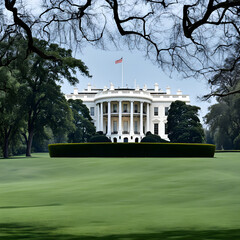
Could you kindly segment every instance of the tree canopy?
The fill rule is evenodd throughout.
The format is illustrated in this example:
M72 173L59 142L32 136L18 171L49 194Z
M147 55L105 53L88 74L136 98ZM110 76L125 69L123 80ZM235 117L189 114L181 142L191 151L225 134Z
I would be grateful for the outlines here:
M68 131L74 128L73 121L72 111L62 92L59 83L65 79L72 84L78 83L79 79L74 75L78 69L84 75L89 76L88 68L82 61L72 57L72 51L60 47L56 44L50 44L43 40L34 39L36 46L43 51L47 51L53 54L61 57L62 61L52 61L44 59L35 53L30 54L27 58L24 53L26 48L26 41L20 37L14 44L19 51L17 58L8 65L0 67L0 86L2 90L0 93L0 105L1 123L0 130L3 143L0 143L3 147L4 156L7 157L9 144L13 138L17 133L21 133L24 137L27 146L26 151L27 156L31 156L31 148L34 135L44 135L45 127L50 127L54 135Z
M240 149L240 98L239 94L232 94L221 98L217 96L217 103L209 107L209 113L205 117L205 121L209 128L209 133L216 145L217 149ZM219 89L219 91L223 92L231 90L234 92L236 89L240 89L239 74L239 70L231 74L224 74L224 76L219 77L213 79L212 81L216 81L216 84ZM222 77L226 78L223 81Z
M168 132L168 138L169 138L171 142L188 143L202 143L204 140L204 132L202 126L198 117L198 111L200 108L196 106L188 105L184 102L180 101L176 101L171 103L167 120Z
M89 110L85 104L83 104L82 100L79 99L75 100L70 99L68 102L73 113L73 123L75 127L72 131L69 131L68 138L68 142L74 143L83 142L88 142L93 135L95 134L96 130L89 112Z
M139 49L149 58L163 68L176 69L188 76L195 76L202 73L208 79L213 74L228 70L233 70L240 57L239 51L235 52L235 45L240 34L239 27L239 10L240 4L239 0L201 0L190 0L186 1L166 0L157 1L153 0L100 0L96 1L88 0L83 1L69 0L57 1L41 0L41 6L37 6L34 11L25 5L19 0L5 0L0 15L2 19L0 30L0 39L6 39L10 44L17 35L23 35L28 41L27 54L34 52L43 58L56 61L60 58L50 52L46 52L36 46L34 37L38 36L49 41L80 47L84 47L87 43L105 48L109 45L119 47L126 45L131 49ZM9 45L0 55L0 64L8 64L14 56L8 54ZM223 66L224 59L231 55L235 56L230 67Z

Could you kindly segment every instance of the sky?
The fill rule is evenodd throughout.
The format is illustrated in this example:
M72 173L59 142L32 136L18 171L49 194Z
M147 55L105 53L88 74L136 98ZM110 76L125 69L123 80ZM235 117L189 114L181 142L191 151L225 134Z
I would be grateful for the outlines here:
M160 88L164 91L168 85L171 89L171 93L175 94L179 88L183 93L190 96L191 105L195 105L201 108L199 115L201 121L203 124L203 118L207 113L208 107L216 102L213 99L211 102L201 101L198 98L209 92L209 87L205 79L196 79L192 78L184 79L180 73L176 73L165 72L160 68L152 63L150 60L146 60L142 53L138 51L132 52L128 50L120 51L106 51L94 48L95 47L88 47L83 49L81 54L76 54L75 57L81 59L88 67L92 78L83 77L82 75L79 75L79 84L72 86L65 81L62 85L62 90L64 94L69 94L73 92L73 88L76 87L80 90L86 89L88 83L98 88L104 88L104 86L110 87L110 82L114 84L115 88L122 86L122 63L115 64L115 61L123 57L123 75L124 87L135 88L135 83L141 88L146 84L148 88L154 88L154 84L158 83Z
M115 61L123 57L124 79L124 87L134 88L136 83L141 88L146 84L148 88L154 88L154 84L158 83L160 88L164 90L168 87L170 87L173 94L179 89L185 94L190 96L191 105L195 105L201 108L199 115L201 121L204 125L203 117L207 114L209 106L215 103L214 99L209 102L199 100L198 98L210 92L207 83L205 79L196 79L192 78L184 79L181 73L174 72L176 73L165 72L160 68L152 63L150 60L146 60L142 52L138 51L123 50L121 51L106 51L94 48L94 47L89 46L81 50L81 54L77 53L74 57L82 60L88 67L92 78L83 77L82 75L79 75L79 84L72 86L65 81L62 85L62 90L65 95L73 92L73 88L76 87L80 90L87 88L87 84L89 83L98 88L104 88L104 86L110 87L110 83L113 83L115 87L121 87L122 83L122 68L121 64L115 64ZM32 12L36 12L37 15L40 10L41 0L25 0Z

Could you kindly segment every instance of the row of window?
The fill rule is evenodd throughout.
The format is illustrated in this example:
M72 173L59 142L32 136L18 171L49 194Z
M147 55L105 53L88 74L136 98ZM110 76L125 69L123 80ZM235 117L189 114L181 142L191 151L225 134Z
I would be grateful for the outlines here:
M154 107L154 116L158 116L159 112L159 108L158 107ZM168 113L169 107L165 107L165 116L168 116Z
M159 109L158 107L154 107L154 116L158 116L159 114ZM128 104L123 104L123 112L128 112ZM90 107L90 115L93 116L94 116L94 107ZM115 112L116 114L117 110L117 104L113 104L113 112ZM134 106L134 113L137 113L138 111L138 106L136 103ZM169 107L165 107L165 116L168 116L168 113ZM108 109L106 105L105 108L106 106L105 112L108 112Z
M123 132L128 132L129 130L127 129L129 129L128 125L128 121L123 121ZM117 121L113 121L113 132L117 132L118 131L117 126ZM134 132L137 133L138 133L138 121L134 121ZM143 130L144 132L144 129Z
M123 124L123 133L128 133L129 129L128 128L128 121L124 121ZM154 134L159 135L159 125L158 123L154 123ZM113 121L113 132L116 133L118 132L117 125L117 121ZM134 121L134 133L139 133L138 130L138 121ZM168 127L166 122L165 125L165 134L168 134ZM144 125L143 127L143 132L145 132ZM107 131L107 125L106 127L106 133Z

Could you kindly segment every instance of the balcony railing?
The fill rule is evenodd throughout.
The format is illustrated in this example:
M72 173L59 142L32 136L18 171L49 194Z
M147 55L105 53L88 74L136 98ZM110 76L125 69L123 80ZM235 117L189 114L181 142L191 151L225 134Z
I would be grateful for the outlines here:
M112 134L118 134L118 131L113 131Z
M123 131L122 134L129 134L129 132L127 131Z

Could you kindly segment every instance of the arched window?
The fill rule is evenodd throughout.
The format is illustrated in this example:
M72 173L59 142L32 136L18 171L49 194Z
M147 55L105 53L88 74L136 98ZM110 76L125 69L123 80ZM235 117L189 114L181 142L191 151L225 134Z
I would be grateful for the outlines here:
M124 142L128 142L128 138L126 136L124 139Z
M139 141L139 139L137 138L135 138L135 142L138 143Z
M117 143L117 138L115 138L117 137L113 138L114 143Z

